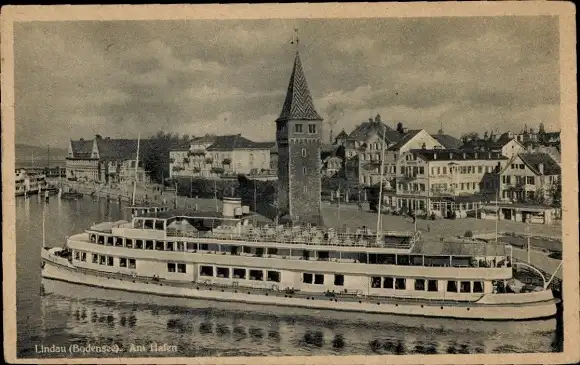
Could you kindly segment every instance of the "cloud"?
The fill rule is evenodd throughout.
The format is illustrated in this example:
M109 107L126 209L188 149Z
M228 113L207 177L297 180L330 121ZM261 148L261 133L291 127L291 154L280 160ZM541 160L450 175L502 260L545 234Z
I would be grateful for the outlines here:
M290 42L299 28L301 60L316 108L329 125L348 130L378 113L390 123L402 122L410 128L425 128L434 133L442 122L446 130L456 135L488 128L519 130L523 124L544 123L548 129L558 129L559 115L558 19L554 17L534 17L450 18L271 20L219 21L115 21L19 23L15 25L15 81L17 141L38 144L66 145L69 138L89 137L93 134L133 137L138 133L152 135L161 129L195 135L210 133L242 133L250 139L274 140L274 122L282 107L296 49Z

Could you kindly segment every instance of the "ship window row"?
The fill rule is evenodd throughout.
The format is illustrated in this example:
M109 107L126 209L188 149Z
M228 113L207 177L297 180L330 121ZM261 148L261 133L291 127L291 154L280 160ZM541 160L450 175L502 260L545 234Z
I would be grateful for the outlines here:
M176 263L171 262L167 263L167 271L171 273L185 273L187 272L186 268L186 264L180 263Z
M86 252L75 251L74 258L75 256L75 260L80 261L86 262L86 258L87 258Z
M371 277L371 288L381 288L401 290L406 290L406 278L382 277Z
M229 278L235 279L259 281L280 282L281 278L281 273L278 271L270 270L252 269L225 267L216 267L208 265L200 265L199 272L200 277L206 277Z
M114 266L114 256L96 254L92 254L91 263L95 264L107 266ZM136 269L136 259L131 258L119 257L119 267L125 268ZM86 262L87 255L85 252L75 251L74 256L75 260L80 261Z
M484 291L483 282L479 281L447 281L447 287L445 291L455 293L483 293ZM382 277L371 277L371 288L380 288L400 290L406 290L407 286L407 282L406 278ZM414 290L418 291L439 292L439 280L419 279L414 279Z
M276 256L277 258L290 259L345 262L407 266L448 267L472 267L489 268L506 266L511 267L509 260L502 260L494 258L476 260L468 256L431 256L419 254L395 254L364 252L347 252L327 250L313 250L295 249L283 247L260 247L228 243L219 244L211 243L181 242L133 239L119 237L90 234L90 242L104 245L129 248L161 251L196 252L200 251L225 255L250 255L254 257L263 257Z
M475 282L467 281L447 281L447 292L451 292L456 293L458 292L463 293L483 293L484 291L483 282L479 281L473 281Z

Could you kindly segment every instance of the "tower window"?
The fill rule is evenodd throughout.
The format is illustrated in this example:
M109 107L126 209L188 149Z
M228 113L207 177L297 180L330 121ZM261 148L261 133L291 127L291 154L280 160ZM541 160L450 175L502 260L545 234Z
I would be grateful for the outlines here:
M295 127L295 132L298 133L303 133L303 131L302 124L296 124Z
M308 132L311 134L315 134L316 132L316 125L314 124L309 124L308 128Z
M306 149L303 148L301 151L302 157L306 157Z

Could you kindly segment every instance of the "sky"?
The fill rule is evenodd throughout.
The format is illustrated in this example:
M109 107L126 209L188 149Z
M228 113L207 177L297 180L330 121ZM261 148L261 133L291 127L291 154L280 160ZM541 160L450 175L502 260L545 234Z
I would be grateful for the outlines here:
M258 141L274 141L275 121L281 111L296 51L291 42L298 28L300 57L316 108L324 120L325 140L332 124L335 136L344 128L348 133L357 125L380 113L383 121L394 128L399 121L408 129L424 129L433 134L442 126L445 133L457 136L467 132L508 131L519 132L526 125L536 128L543 122L547 131L559 130L559 38L557 17L477 17L287 20L75 21L17 23L14 28L16 143L67 147L69 139L92 138L96 134L116 138L148 137L160 130L192 135L243 133L245 137Z

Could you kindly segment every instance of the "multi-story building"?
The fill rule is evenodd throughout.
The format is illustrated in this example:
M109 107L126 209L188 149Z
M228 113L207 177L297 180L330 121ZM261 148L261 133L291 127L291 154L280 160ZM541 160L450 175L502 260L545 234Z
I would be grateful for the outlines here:
M207 147L207 157L211 158L213 162L211 168L213 173L219 173L228 172L233 174L256 175L270 171L271 166L270 161L271 150L276 143L270 142L256 142L246 139L239 134L237 135L219 136L214 143Z
M462 145L460 149L470 152L485 152L500 153L509 159L520 153L525 151L524 145L517 140L506 133L505 133L497 139L492 137L485 139L477 139L469 141Z
M498 174L502 167L507 163L508 159L498 153L470 153L456 150L436 149L411 149L400 154L397 161L396 184L396 192L386 192L384 202L392 208L404 212L411 211L422 212L428 214L434 213L441 216L448 216L457 210L470 210L480 206L487 201L493 200L499 187Z
M207 136L196 139L188 146L183 146L170 151L170 172L172 177L190 177L217 178L227 176L236 176L240 174L256 176L271 173L271 158L272 150L276 145L272 142L254 142L239 135Z
M436 139L445 149L459 149L463 145L462 141L450 135L444 133L445 132L441 129L436 132L438 133L431 136Z
M143 167L143 151L148 140L141 140L139 163L138 169L135 167L137 163L137 149L138 141L129 139L113 139L96 136L95 140L86 140L70 141L66 161L66 175L69 180L83 180L101 183L117 183L127 181L149 182L149 177Z
M400 156L406 152L415 149L444 149L445 147L436 139L431 136L424 130L410 130L405 133L397 143L388 148L385 152L385 159L383 173L383 189L388 190L395 191L396 183L397 171L400 171L399 163L401 162ZM370 161L361 170L369 172L367 179L363 172L363 184L368 185L374 185L379 183L381 178L380 171L380 162ZM370 165L369 169L364 168Z
M322 119L316 110L305 77L298 52L297 51L285 99L280 116L276 120L276 140L278 148L278 176L279 186L277 203L279 215L294 221L311 222L319 224L321 220L321 149Z
M331 154L333 155L328 156L322 160L322 175L331 178L333 177L338 178L342 178L343 168L343 161L341 157L335 154Z
M550 192L553 184L557 183L560 178L561 173L561 169L557 162L547 153L523 153L513 157L500 173L501 193L501 199L522 202L548 203L552 200Z
M336 136L336 137L334 140L334 144L337 145L344 145L346 142L348 138L348 134L346 133L344 129Z
M403 134L393 129L382 122L379 114L374 119L370 118L368 122L364 122L353 130L349 135L344 144L345 148L345 175L348 183L352 186L367 186L375 184L380 175L376 167L380 165L383 143L385 150L394 145L402 138Z

